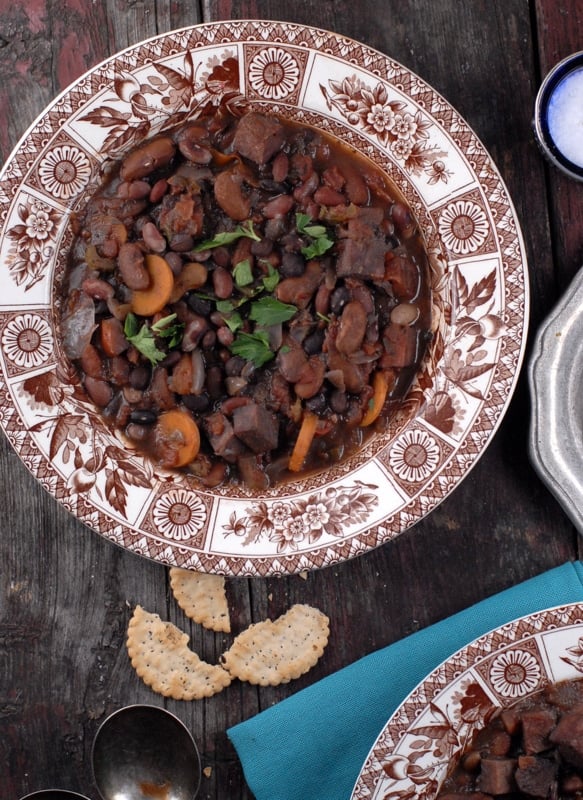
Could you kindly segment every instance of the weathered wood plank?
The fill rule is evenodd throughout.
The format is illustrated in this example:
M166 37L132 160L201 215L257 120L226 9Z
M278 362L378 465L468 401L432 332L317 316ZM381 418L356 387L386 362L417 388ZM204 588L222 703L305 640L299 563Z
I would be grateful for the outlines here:
M5 158L25 129L52 98L89 67L118 50L154 34L204 20L259 17L313 24L364 41L405 64L438 90L469 122L494 158L514 200L522 226L532 272L533 329L547 312L580 258L583 225L575 186L546 171L533 139L530 123L540 72L577 47L578 1L536 0L536 16L524 1L388 0L284 3L280 0L204 0L199 4L186 0L94 3L89 0L0 0L0 104L6 124L0 127L0 158ZM192 645L203 658L215 662L231 639L189 624L169 593L165 568L118 549L78 523L33 480L2 435L0 441L0 663L0 784L5 795L17 797L39 787L59 785L94 796L89 765L90 745L97 726L109 712L129 702L164 702L141 684L128 663L124 643L127 621L136 602L190 631ZM312 672L290 685L265 689L235 683L221 695L200 703L166 703L192 729L211 777L204 777L201 798L249 800L250 796L225 731L231 725L362 656L508 586L576 556L579 543L568 520L535 476L527 455L529 400L523 375L511 408L487 452L453 496L404 536L352 562L308 575L266 580L234 579L228 584L235 632L253 621L282 614L293 602L309 602L330 614L332 636L326 655ZM548 186L553 192L549 213Z

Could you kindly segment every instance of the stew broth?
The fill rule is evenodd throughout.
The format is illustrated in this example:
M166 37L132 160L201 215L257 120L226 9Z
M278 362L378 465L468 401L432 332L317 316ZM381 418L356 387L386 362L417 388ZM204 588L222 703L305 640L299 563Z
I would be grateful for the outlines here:
M163 467L187 469L208 487L230 480L261 490L308 470L322 469L352 453L371 432L385 426L406 395L431 338L431 296L424 240L413 216L381 169L342 143L313 127L253 112L237 118L223 109L137 147L113 168L107 180L73 221L76 237L72 248L61 325L65 351L78 369L86 391L105 419Z

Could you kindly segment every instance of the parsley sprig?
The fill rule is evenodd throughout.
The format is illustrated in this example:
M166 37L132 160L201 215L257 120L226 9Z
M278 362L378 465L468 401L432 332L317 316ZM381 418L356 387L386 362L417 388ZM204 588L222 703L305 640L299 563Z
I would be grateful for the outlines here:
M238 355L247 360L253 363L256 367L260 367L275 357L275 353L271 350L267 333L263 331L256 331L253 333L248 333L240 331L230 348L234 355Z
M176 317L175 313L162 318L150 326L145 322L140 326L136 315L130 312L125 319L124 328L124 334L127 340L146 358L155 366L166 358L167 353L157 347L157 339L167 340L166 344L169 349L178 345L181 340L184 327L182 323L175 322Z
M303 247L301 251L305 258L309 260L320 256L326 253L334 244L334 240L329 237L327 227L317 224L311 224L312 221L309 215L297 211L296 216L296 226L299 233L307 236L312 240L309 244Z
M243 237L249 238L255 241L260 241L260 237L256 234L251 220L247 220L246 222L238 226L232 231L227 231L218 233L211 239L205 240L197 245L193 248L194 252L199 252L227 245Z

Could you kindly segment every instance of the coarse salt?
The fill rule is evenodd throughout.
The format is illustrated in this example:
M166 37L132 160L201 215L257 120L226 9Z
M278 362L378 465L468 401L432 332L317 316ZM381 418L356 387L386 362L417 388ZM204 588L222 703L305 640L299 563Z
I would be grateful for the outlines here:
M549 101L547 118L549 133L559 151L572 163L583 168L583 68L579 68L566 75L558 84Z

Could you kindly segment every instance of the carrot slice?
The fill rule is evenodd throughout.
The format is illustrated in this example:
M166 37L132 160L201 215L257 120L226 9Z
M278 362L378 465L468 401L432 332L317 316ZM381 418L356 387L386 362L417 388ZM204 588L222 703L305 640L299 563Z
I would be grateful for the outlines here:
M373 423L379 416L382 410L388 393L389 387L392 383L393 373L386 371L377 371L373 378L373 388L374 392L372 397L369 402L369 406L360 424L361 427L365 427Z
M309 411L305 411L303 417L299 433L288 463L288 470L295 472L300 471L307 455L315 434L318 423L318 416Z
M174 275L169 265L163 257L155 254L147 254L145 258L145 264L150 276L150 286L144 290L136 290L132 293L131 304L133 312L141 316L150 316L162 310L170 298L174 284Z
M186 412L178 409L173 409L160 414L156 426L156 451L161 465L167 467L180 467L192 462L199 452L200 444L200 433L197 425L193 418Z

